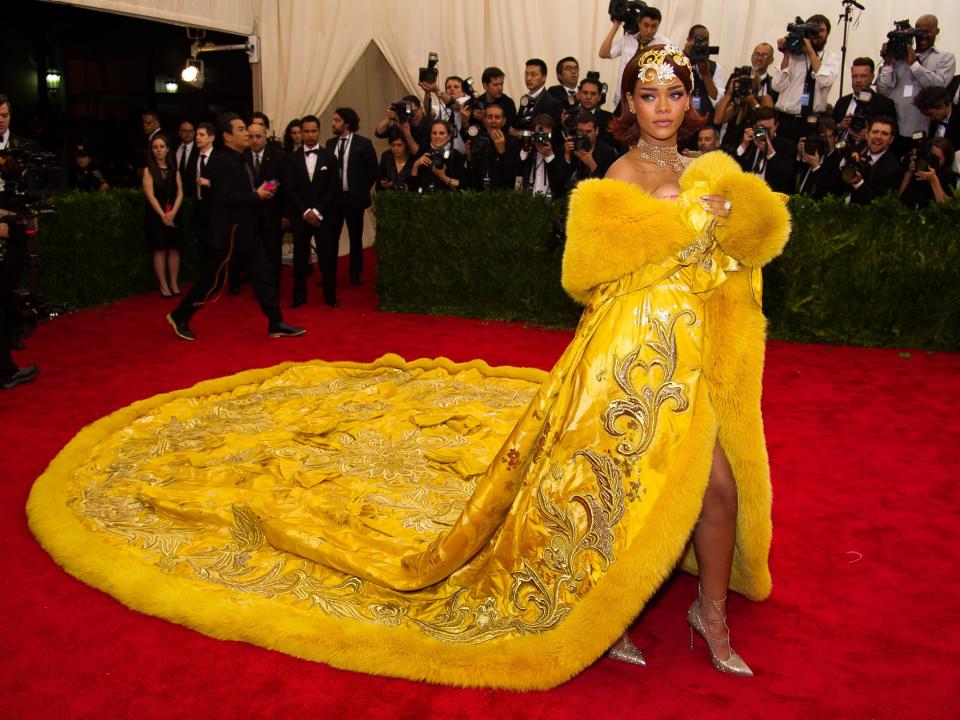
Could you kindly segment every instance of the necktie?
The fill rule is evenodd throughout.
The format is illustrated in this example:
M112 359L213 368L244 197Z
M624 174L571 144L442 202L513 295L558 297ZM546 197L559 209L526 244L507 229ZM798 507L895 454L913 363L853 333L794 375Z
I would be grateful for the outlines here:
M254 155L254 173L256 178L260 178L261 164L260 155L256 153Z
M344 175L345 168L344 167L344 156L347 139L342 136L339 141L337 154L339 170L339 177L342 179Z
M185 146L182 146L180 150L181 155L180 156L179 170L182 176L185 172L188 154Z
M317 149L312 149L310 150L304 150L305 157L307 155L315 155L319 154Z
M208 154L202 154L200 160L200 177L203 177L203 172L205 168L208 158ZM204 187L197 185L198 198L203 200Z
M249 181L251 190L255 190L256 186L256 183L253 171L250 166L243 162L241 162Z

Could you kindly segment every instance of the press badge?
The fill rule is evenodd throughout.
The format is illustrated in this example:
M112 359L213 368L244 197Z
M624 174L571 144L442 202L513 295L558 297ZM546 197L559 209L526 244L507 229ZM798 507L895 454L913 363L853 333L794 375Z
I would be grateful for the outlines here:
M914 91L914 87L911 83L904 86L903 93L903 98L909 98L913 97Z
M800 108L806 108L811 106L811 99L809 91L805 91L801 94L800 103Z

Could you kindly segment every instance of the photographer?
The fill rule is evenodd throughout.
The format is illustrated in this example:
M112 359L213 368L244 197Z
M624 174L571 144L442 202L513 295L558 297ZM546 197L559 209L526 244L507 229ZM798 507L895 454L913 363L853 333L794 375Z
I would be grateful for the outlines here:
M955 148L960 146L960 114L956 113L950 92L946 88L938 87L930 87L922 89L915 99L915 104L917 108L930 123L927 137L933 138L940 137L948 139ZM954 165L953 169L958 170Z
M506 74L498 67L492 66L484 69L481 77L481 81L484 91L474 104L474 119L482 123L485 122L485 110L488 105L495 103L501 108L505 121L505 127L512 127L517 113L516 103L508 96L504 94L503 89Z
M573 108L562 113L561 118L562 127L566 127L569 123L571 114L576 110L576 117L586 112L595 118L599 129L599 138L619 155L621 151L621 144L613 138L608 129L610 122L613 118L612 113L601 108L603 93L603 86L599 80L588 77L581 81L577 95L577 104Z
M934 15L926 14L917 19L915 28L899 27L888 35L888 41L882 44L880 55L883 59L877 82L878 91L892 100L896 106L898 126L897 148L901 154L907 152L911 145L914 132L927 131L928 122L914 104L913 99L924 87L945 86L953 79L956 66L955 56L951 53L940 51L933 46L940 31L938 20ZM912 33L913 37L903 37Z
M558 147L562 141L560 130L561 112L564 105L546 90L545 86L547 66L543 60L536 58L528 60L525 65L524 81L528 91L520 100L520 107L511 129L511 134L518 137L521 131L532 129L534 118L543 114L547 114L553 119L552 128L554 145Z
M903 178L904 168L891 148L895 135L895 121L891 118L882 116L872 119L868 130L866 151L852 153L841 161L840 166L843 180L849 187L851 203L867 204L876 198L891 192L898 192Z
M452 147L452 126L447 121L436 119L430 123L430 144L413 163L410 173L409 189L422 193L431 193L459 189L464 176L464 156Z
M634 3L629 1L624 4L628 8L625 20L611 18L612 26L601 43L598 54L601 59L609 59L620 57L619 67L616 75L615 92L613 100L615 108L619 105L621 81L625 67L641 47L672 44L668 38L657 33L662 20L662 13L656 8L647 6L639 7L639 3ZM623 36L615 37L620 27L623 26ZM611 2L611 11L614 7L614 2Z
M900 188L900 197L904 204L913 209L921 209L927 207L931 202L944 203L951 199L957 183L957 175L953 169L955 161L955 150L953 144L945 137L934 137L924 141L920 147L911 154L909 166L903 177Z
M464 114L460 103L461 99L466 102L464 95L463 78L453 75L445 79L442 91L436 82L421 82L420 87L428 94L435 94L439 101L434 110L434 118L448 121L453 129L453 147L462 153L464 152L464 145L460 135L464 125Z
M774 51L773 46L767 43L760 43L754 49L751 58L751 65L736 68L727 81L723 95L714 107L713 125L725 128L722 141L722 148L733 154L742 137L743 131L750 122L751 113L760 106L773 108L778 96L777 91L772 88L772 78L767 71L772 62Z
M831 117L820 117L816 126L816 132L810 133L799 141L798 152L801 161L806 166L801 171L798 193L818 199L830 194L843 195L845 187L840 178L840 164L843 156L837 148L838 136L838 125Z
M715 55L718 49L714 46L710 46L710 34L708 28L700 23L690 27L683 53L690 59L693 78L693 89L691 95L691 106L702 115L706 115L708 124L712 120L715 104L725 93L720 88L725 88L725 76L718 62L710 59L710 55Z
M518 157L520 141L504 131L506 117L503 109L496 102L486 106L483 112L483 126L473 125L468 128L468 139L466 143L468 185L470 189L479 190L514 188L515 168L514 158Z
M39 144L30 139L13 134L10 128L12 116L12 104L6 95L0 94L0 151L10 151L21 150L29 152L40 152ZM5 184L1 175L0 178L0 200L4 199Z
M21 246L25 244L23 224L16 221L15 216L7 210L0 207L0 388L10 389L33 380L39 374L39 369L35 364L22 368L18 367L12 357L11 350L22 345L19 340L21 331L14 291L19 279L19 270L11 267L11 257L20 254L13 252L14 246Z
M795 150L792 144L778 137L778 124L773 109L762 107L754 112L752 126L745 128L741 142L736 151L736 158L743 170L762 177L774 191L790 194L794 192L795 170Z
M429 145L429 128L421 102L416 96L409 95L402 98L399 102L390 104L387 108L385 117L379 123L374 133L376 138L387 139L389 128L394 127L398 129L407 143L410 154L417 155L422 147Z
M555 128L553 116L543 113L534 118L529 129L522 131L514 163L516 169L515 188L536 195L540 195L550 199L559 196L562 187L554 184L554 177L550 175L549 168L559 163L552 141L552 136Z
M379 167L378 191L386 191L405 192L409 190L409 180L413 165L414 159L410 154L403 138L398 133L391 136L388 150L381 155Z
M774 71L772 87L780 94L775 104L781 137L796 143L805 129L805 117L825 111L827 104L827 97L841 70L841 55L834 51L826 52L825 47L831 28L830 20L820 14L814 14L792 32L777 41L777 47L783 56L779 70Z
M858 142L865 141L867 127L871 118L878 116L896 116L895 104L889 98L874 91L872 87L875 74L875 64L871 58L861 57L853 60L850 71L852 92L838 99L832 116L838 124L840 139L845 141L850 138Z
M569 56L557 61L556 72L559 84L550 87L547 91L564 105L572 105L576 103L577 97L580 67L576 58Z
M565 138L563 156L547 167L551 175L553 186L569 192L582 180L589 178L602 178L617 158L615 149L603 141L600 136L597 118L591 113L583 111L576 118L576 136Z

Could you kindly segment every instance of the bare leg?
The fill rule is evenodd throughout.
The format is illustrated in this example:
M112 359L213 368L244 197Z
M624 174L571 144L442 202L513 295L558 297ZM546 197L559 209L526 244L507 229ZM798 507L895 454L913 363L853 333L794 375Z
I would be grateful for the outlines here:
M705 599L701 606L704 620L721 621L726 613L725 604L707 602L706 598L717 601L726 597L730 578L735 539L738 504L737 491L731 468L718 441L713 450L713 462L700 517L693 534L694 548L699 567L701 594ZM708 622L704 624L708 633L714 640L726 639L727 631L723 623ZM731 656L728 642L713 645L719 659L726 660Z
M153 253L153 264L154 270L161 292L166 295L170 294L170 288L167 281L166 272L166 254L162 249Z
M167 251L167 261L168 265L171 290L175 293L180 293L178 275L179 277L180 259L180 252L176 249L171 249Z

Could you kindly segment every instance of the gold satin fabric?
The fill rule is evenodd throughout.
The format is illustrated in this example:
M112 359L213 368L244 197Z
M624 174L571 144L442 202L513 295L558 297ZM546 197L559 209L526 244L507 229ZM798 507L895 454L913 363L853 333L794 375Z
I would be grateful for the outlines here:
M287 366L262 382L238 384L211 395L177 397L99 441L68 477L68 503L85 525L120 552L173 577L229 591L237 604L253 596L272 600L280 614L285 606L361 623L413 629L441 643L484 644L554 630L624 556L662 579L679 557L698 514L706 479L706 466L717 428L703 374L707 298L723 283L748 283L759 300L759 272L746 272L714 242L712 221L696 200L706 189L698 185L678 197L678 209L698 234L698 242L664 262L648 266L596 290L566 351L549 374L429 361L405 363L393 355L367 366L313 362ZM643 530L668 507L678 507L670 535L650 545ZM637 613L647 597L624 598ZM694 409L707 419L692 433ZM671 505L662 501L679 493L689 500Z

